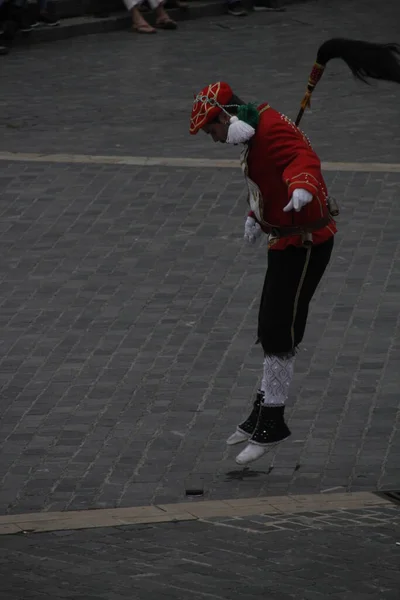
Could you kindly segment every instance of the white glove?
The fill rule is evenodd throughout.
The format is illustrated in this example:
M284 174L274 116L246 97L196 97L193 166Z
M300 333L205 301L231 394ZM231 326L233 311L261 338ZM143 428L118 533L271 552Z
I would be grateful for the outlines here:
M244 239L249 243L254 244L256 240L260 237L262 233L262 229L256 220L252 217L248 216L245 222L244 235Z
M297 213L306 205L312 201L313 195L307 191L303 189L295 189L289 202L283 209L284 212L288 212L294 209Z

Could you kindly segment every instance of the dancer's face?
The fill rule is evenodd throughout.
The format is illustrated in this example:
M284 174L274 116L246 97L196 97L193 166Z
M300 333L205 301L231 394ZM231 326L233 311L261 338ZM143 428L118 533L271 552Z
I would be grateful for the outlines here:
M217 118L213 121L207 124L202 127L203 130L207 135L211 135L215 143L216 142L225 143L227 138L228 131L229 125L229 116L224 113L220 113Z

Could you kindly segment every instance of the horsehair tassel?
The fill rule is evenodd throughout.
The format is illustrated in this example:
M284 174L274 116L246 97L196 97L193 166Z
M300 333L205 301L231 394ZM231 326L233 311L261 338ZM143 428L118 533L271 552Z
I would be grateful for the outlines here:
M395 43L383 44L340 38L333 38L321 45L317 54L317 62L325 66L331 59L338 58L342 59L348 66L356 78L367 83L366 78L372 78L400 83L400 65L398 56L400 56L400 45Z
M306 93L301 103L301 108L296 120L296 125L298 126L306 108L310 106L311 94L322 75L328 62L335 58L342 59L352 72L355 78L366 83L368 78L390 81L400 83L400 64L398 56L400 56L400 45L395 43L381 44L342 38L332 38L323 43L318 49L317 58L309 78Z

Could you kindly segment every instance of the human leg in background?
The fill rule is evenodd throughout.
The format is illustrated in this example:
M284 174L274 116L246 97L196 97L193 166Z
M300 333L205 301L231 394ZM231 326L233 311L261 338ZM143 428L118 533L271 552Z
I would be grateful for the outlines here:
M155 9L156 17L156 27L162 29L173 30L177 28L177 23L171 19L165 9L164 5L164 1L156 0L147 0L152 8Z
M139 6L143 0L124 0L125 5L132 15L132 26L133 30L139 33L148 34L156 33L156 29L149 24L144 18L139 9ZM177 25L169 16L164 7L164 3L159 0L148 0L150 7L155 10L156 16L156 27L164 29L176 29Z
M261 389L264 394L261 404L257 423L246 447L235 459L238 464L245 465L258 459L273 445L287 438L291 433L284 419L284 412L294 371L295 353L303 338L307 321L309 304L324 273L329 262L333 246L333 236L328 242L307 249L290 246L284 250L270 250L268 254L268 266L261 299L259 314L258 336L264 351L263 375Z
M24 17L26 10L26 4L27 0L5 0L1 5L1 29L0 40L1 54L8 54L11 48L18 31L23 29Z
M7 20L7 5L8 3L4 0L0 0L0 56L8 54L10 50L8 45L4 37L4 25Z
M33 25L34 26L46 25L51 27L54 26L58 26L61 22L54 16L48 13L48 0L37 0L38 12L38 16L37 21L34 22Z
M240 17L247 16L248 13L241 0L227 0L227 13L233 16Z
M14 7L14 11L18 11L19 19L19 27L22 32L30 32L33 28L45 25L48 26L58 26L60 23L58 19L50 14L47 9L48 0L37 0L37 12L34 18L28 8L28 0L12 0L11 3Z
M149 24L144 18L140 11L139 7L143 0L123 0L126 7L131 14L132 18L132 29L138 33L148 34L152 34L156 33L156 29Z

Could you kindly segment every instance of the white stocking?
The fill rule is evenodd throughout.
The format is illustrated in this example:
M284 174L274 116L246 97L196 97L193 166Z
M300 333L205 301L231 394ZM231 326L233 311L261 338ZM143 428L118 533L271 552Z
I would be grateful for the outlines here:
M261 389L264 393L263 405L281 406L285 404L288 397L290 385L293 377L295 356L284 358L273 355L266 355L264 361L263 375Z

